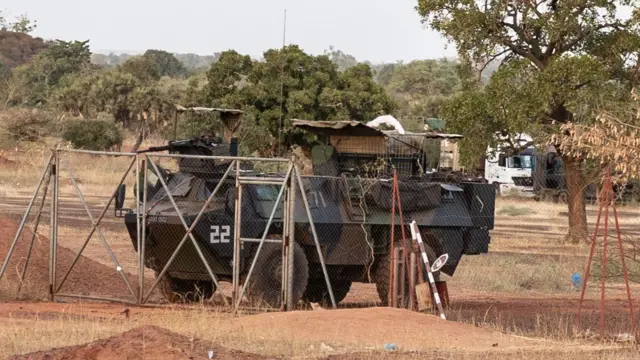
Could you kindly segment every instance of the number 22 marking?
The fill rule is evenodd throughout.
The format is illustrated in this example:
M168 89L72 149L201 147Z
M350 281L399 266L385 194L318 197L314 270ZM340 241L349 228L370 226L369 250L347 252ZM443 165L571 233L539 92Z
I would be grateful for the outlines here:
M226 243L230 243L229 235L230 237L230 225L211 225L210 240L211 244Z

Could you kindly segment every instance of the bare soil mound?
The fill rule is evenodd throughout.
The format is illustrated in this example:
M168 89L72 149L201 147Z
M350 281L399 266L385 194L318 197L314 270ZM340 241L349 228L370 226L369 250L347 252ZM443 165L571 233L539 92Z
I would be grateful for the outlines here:
M308 311L298 311L282 313L267 313L235 319L231 331L257 331L254 329L270 329L261 333L261 337L274 341L281 339L294 342L318 343L323 342L328 344L348 346L354 344L369 346L373 349L382 350L385 344L394 343L400 351L417 351L427 349L447 349L462 348L470 350L489 350L494 351L502 349L529 348L554 345L551 341L531 340L464 324L443 320L436 316L413 312L407 310L384 307L371 307L373 308Z
M84 295L101 295L124 299L130 298L130 294L120 274L115 269L104 265L85 257L81 256L62 288L60 292ZM48 288L49 238L37 235L21 293L21 299L29 299L34 300L48 298ZM13 298L19 285L19 274L23 269L32 235L31 231L26 227L17 244L4 277L0 282L0 298ZM3 262L8 252L18 227L17 221L0 217L0 262ZM57 259L58 263L57 270L58 285L69 268L75 257L75 252L63 247L58 247ZM130 273L128 278L134 290L137 283L136 277Z
M213 359L271 359L263 356L224 348L199 339L191 339L162 328L151 326L145 326L128 331L116 336L95 341L88 344L41 351L29 354L10 357L9 360L44 360L54 359L79 360L92 359L96 360L145 359L165 359L169 360L188 359L209 359L208 352L213 351Z

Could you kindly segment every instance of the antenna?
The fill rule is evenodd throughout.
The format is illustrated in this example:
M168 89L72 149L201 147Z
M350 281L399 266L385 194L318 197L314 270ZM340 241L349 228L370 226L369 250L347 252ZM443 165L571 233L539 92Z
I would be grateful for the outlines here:
M281 53L280 51L281 73L281 77L280 100L280 111L278 131L278 141L276 149L277 152L276 157L279 156L282 129L283 127L283 119L284 87L284 62L282 58L284 51L286 39L286 8L284 12L283 35Z

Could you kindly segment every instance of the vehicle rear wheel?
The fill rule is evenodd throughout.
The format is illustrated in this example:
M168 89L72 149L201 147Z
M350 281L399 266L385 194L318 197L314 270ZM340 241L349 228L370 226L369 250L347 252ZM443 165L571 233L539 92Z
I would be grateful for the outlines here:
M318 303L331 306L331 301L329 293L327 289L325 278L311 279L308 284L303 298L309 302ZM352 280L336 279L330 279L332 289L336 305L342 301L347 295L352 284Z
M391 287L389 275L390 275L390 265L391 254L386 254L378 257L378 263L374 274L375 278L376 288L380 300L383 306L388 306L388 298ZM431 265L436 259L436 255L434 250L429 245L425 243L425 249L428 259ZM409 284L408 279L405 278L405 291L404 298L407 302L407 304L400 304L401 307L406 307L408 305L409 295ZM440 271L432 273L436 282L440 280ZM426 271L422 265L424 281L428 283L428 279ZM421 257L419 255L416 260L421 261Z
M172 277L166 274L165 274L159 283L159 287L164 297L172 303L180 303L204 301L212 297L215 291L215 286L212 281L194 280L189 280Z
M262 306L266 305L275 308L280 308L282 298L281 294L282 290L282 248L280 244L266 243L263 246L258 256L254 270L247 285L246 294L251 306ZM294 254L293 287L292 291L294 304L301 299L307 286L308 278L308 262L305 254L302 248L298 243L293 243Z

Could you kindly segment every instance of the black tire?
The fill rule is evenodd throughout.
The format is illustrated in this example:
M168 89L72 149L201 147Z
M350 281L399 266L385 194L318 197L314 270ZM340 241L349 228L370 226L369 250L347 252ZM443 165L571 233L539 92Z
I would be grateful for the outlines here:
M326 282L324 278L310 280L307 286L303 299L315 303L319 303L322 305L331 305L331 301L329 293L327 289ZM347 296L353 281L340 279L330 279L331 284L336 305L339 303Z
M246 294L251 306L268 306L274 308L279 308L281 304L282 278L282 249L281 244L265 243L260 252L253 272L247 285ZM308 262L305 254L302 248L298 243L294 243L293 293L293 302L294 304L301 299L307 286L308 278Z
M386 254L378 256L376 269L374 274L377 292L380 300L383 306L388 306L388 296L391 286L389 281L390 267L391 266L390 262L391 254ZM429 245L425 243L425 250L430 263L431 265L436 259L436 255L434 250ZM408 279L405 279L405 288L406 294L404 297L408 302L409 296L409 286ZM436 282L440 280L440 271L432 273ZM423 277L425 282L429 282L426 271L422 265L423 271ZM421 261L421 256L418 256L416 260ZM401 304L401 307L406 307L406 305Z
M159 283L159 287L164 297L171 303L182 303L206 301L208 299L212 297L215 291L215 286L212 281L194 280L188 280L172 277L166 274L165 274Z

